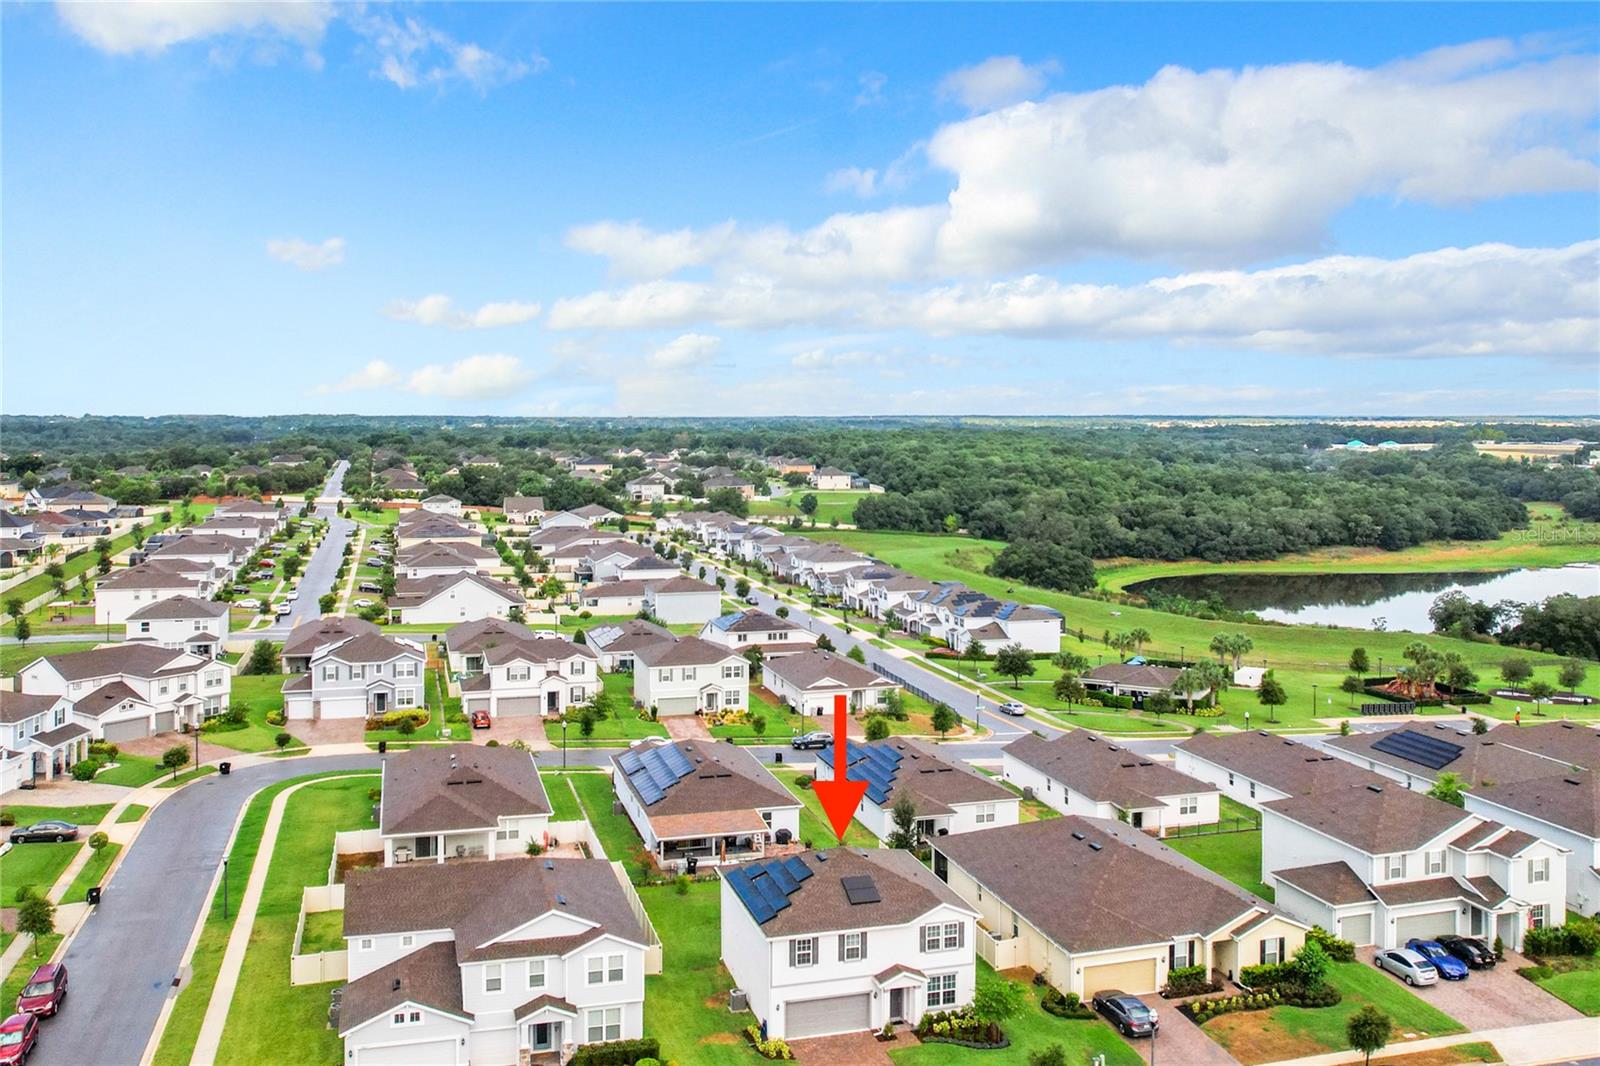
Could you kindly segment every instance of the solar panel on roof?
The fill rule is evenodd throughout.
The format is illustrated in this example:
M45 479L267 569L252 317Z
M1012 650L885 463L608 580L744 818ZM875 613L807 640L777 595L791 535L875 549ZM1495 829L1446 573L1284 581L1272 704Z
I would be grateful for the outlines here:
M618 757L618 763L625 773L632 774L636 773L642 765L637 754L631 751L625 751Z
M855 905L880 902L881 897L871 877L864 875L855 875L842 878L841 883L850 904Z
M1372 745L1374 750L1381 751L1434 770L1439 770L1459 758L1464 750L1463 746L1440 738L1408 730L1397 730L1386 735Z
M798 857L792 856L781 861L796 882L802 882L813 875L813 871Z

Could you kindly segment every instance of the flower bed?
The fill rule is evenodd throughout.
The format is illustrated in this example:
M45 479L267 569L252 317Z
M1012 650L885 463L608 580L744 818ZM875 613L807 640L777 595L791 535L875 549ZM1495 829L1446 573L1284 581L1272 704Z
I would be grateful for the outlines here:
M778 1038L763 1039L759 1026L752 1024L745 1028L745 1034L754 1049L764 1057L770 1060L793 1060L794 1056L786 1041Z
M1199 965L1174 969L1169 972L1169 981L1160 991L1161 997L1169 999L1201 995L1222 991L1222 983L1210 978L1206 967Z
M1008 1047L1009 1043L998 1024L979 1020L969 1007L962 1010L926 1013L915 1030L919 1038L925 1042L948 1043L974 1049L998 1049Z
M1087 1004L1083 1003L1076 993L1063 993L1051 986L1041 995L1041 1007L1045 1012L1057 1017L1076 1020L1087 1020L1096 1018L1095 1011Z

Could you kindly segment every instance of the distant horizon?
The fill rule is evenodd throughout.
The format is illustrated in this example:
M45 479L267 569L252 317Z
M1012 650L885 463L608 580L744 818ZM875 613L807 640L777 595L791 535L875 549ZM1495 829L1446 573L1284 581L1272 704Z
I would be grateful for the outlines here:
M1135 422L1182 421L1305 422L1335 424L1364 424L1425 427L1431 424L1600 424L1600 414L1553 413L1549 414L1327 414L1211 412L1177 412L1070 414L916 413L842 414L682 415L553 415L508 415L483 412L440 413L436 412L282 412L251 414L223 412L170 412L158 414L89 413L74 415L6 411L0 417L57 420L152 420L194 418L264 419L420 419L456 423L482 419L496 423L539 422L627 423L632 422L712 423L723 422L971 420L1032 422L1047 421L1122 421Z

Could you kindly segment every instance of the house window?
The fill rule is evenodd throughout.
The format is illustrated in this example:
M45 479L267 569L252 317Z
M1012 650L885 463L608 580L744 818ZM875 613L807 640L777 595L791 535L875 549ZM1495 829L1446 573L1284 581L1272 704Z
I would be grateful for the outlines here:
M596 985L622 982L624 975L623 956L619 954L608 956L597 955L587 958L587 984Z
M507 680L514 682L527 681L531 675L531 668L527 667L512 667L507 669Z
M366 677L366 668L365 664L351 665L351 680L364 680Z
M1228 778L1228 784L1230 787L1234 785L1235 781L1234 774L1230 771L1227 776Z
M741 703L741 694L736 690L726 690L723 695L723 702L724 706L732 707L737 706Z
M927 952L960 949L964 944L963 925L959 922L929 924L922 927L921 934L922 951Z
M737 678L742 676L742 671L739 666L731 665L725 665L722 669L722 677L725 679Z
M358 950L365 952L366 951L372 951L374 942L371 938L363 938L358 943Z
M574 687L569 690L569 701L572 703L580 703L584 701L585 697L585 691L580 687Z
M398 1026L417 1025L422 1023L422 1015L420 1011L400 1011L393 1014L391 1020L392 1026Z
M141 622L139 625L139 631L142 633L149 633L151 630L151 624L148 622Z
M484 974L484 993L496 993L502 991L503 981L503 964L497 963L485 965Z
M621 1039L621 1007L611 1007L600 1009L592 1009L587 1012L587 1042L596 1043Z
M415 689L406 689L398 689L396 692L396 701L398 706L403 707L410 707L415 705L416 701Z
M575 676L585 676L587 671L587 665L584 660L580 659L573 662L571 673Z
M513 841L520 838L520 829L514 827L510 828L504 828L496 830L496 837L497 841Z
M1528 879L1530 883L1541 883L1549 880L1550 872L1550 862L1549 857L1528 860Z
M407 948L414 946L415 938L413 934L403 934L400 939L400 947Z
M1443 848L1438 850L1426 853L1427 872L1431 875L1446 873L1446 852Z
M1253 781L1249 783L1248 790L1249 797L1253 799L1256 797L1256 785Z
M687 681L692 681L697 679L697 669L693 667L686 667L682 669L682 680Z
M673 679L673 672L670 668L658 671L658 680L662 682L671 682Z
M795 967L808 967L814 965L816 961L816 938L798 938L790 941L790 966Z
M840 961L850 962L862 960L865 956L866 934L861 932L840 934Z
M1285 938L1265 938L1260 941L1260 961L1263 965L1280 963L1284 960Z
M1401 879L1405 877L1406 865L1406 857L1404 853L1387 856L1386 875L1389 879Z
M338 680L338 667L335 665L325 665L321 672L323 681L334 681Z
M955 1006L956 1000L956 973L951 973L929 975L926 993L926 1004L930 1008Z
M984 803L978 805L976 813L976 822L981 825L986 824L993 824L996 820L996 811L995 804L991 803Z
M1535 906L1530 909L1529 916L1530 928L1537 929L1545 928L1548 922L1548 909L1547 905L1541 904Z
M158 694L164 696L169 693L169 681L163 680L158 683Z
M1198 797L1191 795L1180 797L1179 811L1180 815L1194 815L1198 813Z
M527 962L527 988L532 989L544 988L546 984L546 962L542 959L534 959Z

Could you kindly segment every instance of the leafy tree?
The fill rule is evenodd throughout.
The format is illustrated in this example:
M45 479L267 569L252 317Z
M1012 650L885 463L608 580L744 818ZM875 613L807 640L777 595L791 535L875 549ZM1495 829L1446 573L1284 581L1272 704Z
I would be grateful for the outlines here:
M285 731L278 731L274 737L274 742L279 750L283 750L291 743L293 739L292 735Z
M986 971L979 976L974 993L972 1008L974 1016L984 1023L999 1024L1021 1012L1027 1005L1031 997L1023 985Z
M881 716L873 715L866 720L864 729L866 738L869 742L884 741L890 734L890 728L887 720Z
M19 616L14 619L12 630L14 637L20 645L25 647L32 634L30 621L24 616Z
M1558 675L1558 683L1565 690L1574 691L1582 685L1587 675L1587 668L1581 660L1574 658L1564 662L1560 668Z
M1308 938L1296 953L1293 959L1293 967L1306 987L1314 987L1323 982L1332 965L1332 960L1326 950L1318 941Z
M1287 694L1282 684L1274 677L1272 672L1268 671L1264 676L1257 694L1258 702L1269 709L1269 721L1275 722L1275 708L1284 705L1287 701Z
M806 493L800 498L799 505L800 511L807 516L814 516L818 510L819 502L817 496L813 493Z
M1064 675L1080 675L1089 669L1090 664L1087 658L1072 652L1061 651L1052 656L1051 660L1052 664L1061 670Z
M1158 716L1170 713L1175 710L1175 702L1171 694L1165 691L1157 691L1145 699L1144 704L1145 709Z
M1069 709L1076 703L1082 702L1086 698L1087 692L1082 683L1074 676L1064 674L1053 681L1052 690L1054 695L1057 699L1066 703Z
M320 597L318 604L320 612L325 615L332 614L337 606L337 594L330 592Z
M786 619L790 613L789 607L785 605L779 605L774 612L776 617Z
M995 576L1014 579L1045 588L1071 592L1082 591L1094 587L1094 568L1091 558L1082 551L1066 544L1049 540L1021 540L1012 542L997 555L989 570ZM867 497L857 508L857 522L861 521L861 510L872 502L873 497Z
M747 578L741 577L735 582L735 590L736 596L742 600L748 597L751 591L751 583Z
M836 651L836 647L826 633L819 633L816 645L818 650L832 652Z
M596 719L594 709L587 705L578 708L577 716L581 736L586 739L591 738L594 734Z
M1144 645L1152 639L1152 634L1146 629L1141 627L1137 627L1129 631L1128 638L1133 642L1133 646L1136 654L1142 654Z
M514 604L509 609L507 613L508 622L521 623L525 621L525 612L524 607L520 604Z
M1474 735L1482 736L1488 733L1489 727L1487 720L1481 716L1475 716L1472 720L1472 731Z
M97 854L105 848L109 842L109 837L104 831L96 831L89 836L88 844L92 851Z
M1020 677L1033 675L1035 670L1030 653L1021 644L1013 643L1002 647L996 654L995 666L998 673L1012 678L1014 688L1020 690Z
M743 518L749 514L749 503L739 489L729 487L710 490L707 496L707 509L714 512L723 512Z
M1527 685L1526 689L1534 704L1534 713L1540 716L1544 713L1542 709L1543 704L1555 694L1555 688L1550 684L1542 680L1535 680Z
M902 791L896 798L891 808L892 832L887 842L889 847L901 850L913 850L917 845L919 837L916 826L917 816L915 803L908 793Z
M544 599L553 600L561 596L565 589L563 582L553 575L545 577L540 586L540 594Z
M1392 1021L1386 1013L1373 1004L1365 1004L1349 1018L1346 1028L1347 1041L1351 1047L1365 1055L1365 1063L1370 1066L1372 1054L1386 1047L1392 1032Z
M768 725L767 719L761 715L754 715L750 720L750 724L753 732L758 737L764 736Z
M1341 690L1349 695L1349 705L1353 707L1354 697L1364 691L1365 685L1362 677L1357 674L1349 674L1342 680L1340 686Z
M240 673L247 675L263 675L277 672L278 663L276 651L272 643L266 640L258 640L253 643L250 654Z
M102 575L109 572L112 566L112 545L110 540L104 536L96 539L93 545L93 549L97 554L97 568Z
M940 702L934 706L931 716L931 724L933 729L939 733L941 739L959 723L956 714L947 704Z
M190 757L188 746L181 744L170 747L163 752L161 759L161 765L171 773L176 778L178 769L189 763Z
M1506 658L1500 665L1500 674L1503 680L1510 685L1517 685L1528 680L1532 675L1533 670L1531 664L1527 659L1517 656Z
M1357 674L1366 674L1372 667L1367 653L1364 647L1356 647L1351 651L1348 662L1349 670Z
M1427 793L1427 795L1460 808L1464 808L1464 794L1467 786L1459 774L1453 771L1446 771L1441 773Z
M20 617L25 613L23 600L20 597L8 597L5 603L6 612L14 619Z
M32 944L34 955L38 955L40 951L40 941L55 932L55 907L48 898L40 894L34 893L19 901L17 911L16 926L17 932L29 935L33 938Z

